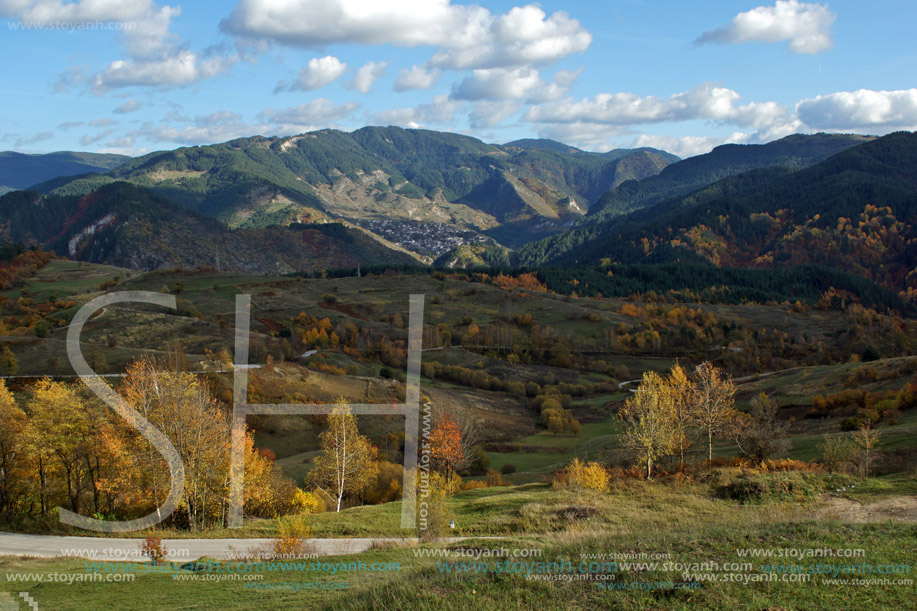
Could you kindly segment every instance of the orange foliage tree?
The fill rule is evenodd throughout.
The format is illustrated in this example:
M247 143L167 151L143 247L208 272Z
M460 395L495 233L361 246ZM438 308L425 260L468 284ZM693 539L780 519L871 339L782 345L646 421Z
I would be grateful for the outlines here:
M460 427L450 415L442 414L432 429L428 440L431 462L435 468L449 474L457 470L463 461L464 457Z

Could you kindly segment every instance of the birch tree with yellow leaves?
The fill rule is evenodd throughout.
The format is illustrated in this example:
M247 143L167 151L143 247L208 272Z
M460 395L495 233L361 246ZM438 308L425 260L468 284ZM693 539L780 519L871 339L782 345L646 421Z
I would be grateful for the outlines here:
M619 415L624 419L626 425L625 438L628 445L636 451L638 459L646 465L646 479L651 479L654 464L661 458L672 454L678 447L678 429L676 415L675 396L668 381L655 372L645 372L637 390L626 402Z

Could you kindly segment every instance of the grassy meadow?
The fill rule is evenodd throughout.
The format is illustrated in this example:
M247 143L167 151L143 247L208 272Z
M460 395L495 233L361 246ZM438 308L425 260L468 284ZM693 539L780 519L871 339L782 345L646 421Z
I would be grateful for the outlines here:
M727 438L715 441L715 466L703 466L707 447L700 441L688 450L689 470L678 471L673 457L661 460L657 479L643 482L624 446L624 426L617 413L644 371L666 372L674 363L729 358L724 346L609 350L607 329L634 328L642 321L624 310L624 300L575 298L429 275L328 278L269 277L208 271L140 273L97 265L54 260L5 297L71 301L73 306L57 313L62 323L45 337L20 335L4 338L17 357L20 378L9 380L14 392L25 394L32 379L73 374L65 355L66 323L80 305L108 290L170 291L177 296L178 313L132 303L108 307L84 327L83 351L99 373L120 373L134 358L163 354L179 345L191 370L210 369L207 377L218 391L231 390L231 373L215 371L213 355L232 351L235 295L252 294L252 361L261 365L250 378L267 397L291 392L314 401L403 401L402 373L376 360L327 349L310 358L278 358L276 324L288 325L301 311L382 332L403 341L407 330L391 321L396 313L406 322L410 294L425 294L425 324L448 324L457 335L471 327L465 317L482 326L524 312L557 337L577 339L603 360L602 367L570 366L557 359L510 362L502 352L466 343L424 352L423 359L525 383L603 386L606 390L573 396L570 410L583 425L579 434L547 432L525 396L463 384L442 376L422 378L422 393L438 408L476 423L491 469L502 472L503 485L457 492L445 502L461 544L390 542L363 554L322 559L334 563L398 563L398 570L384 571L295 567L263 573L263 581L209 580L176 564L170 574L137 572L132 583L42 582L36 575L86 575L86 564L76 559L0 558L0 592L28 592L43 609L113 608L129 600L133 609L533 609L908 609L917 595L914 584L843 584L829 581L839 575L806 573L820 564L909 565L917 555L917 481L915 475L917 411L907 410L879 428L881 455L872 478L832 474L816 465L826 438L852 438L856 431L843 426L844 414L814 415L814 397L855 389L874 394L900 390L912 382L917 356L904 356L736 373L736 406L744 411L759 392L779 401L787 432L786 458L807 463L805 468L762 468L730 462L739 451ZM810 342L833 341L849 322L841 311L813 309L799 312L774 304L737 306L689 305L730 325L807 336ZM251 419L256 446L270 451L285 476L302 486L317 455L321 424L304 417L264 416ZM310 537L408 537L416 533L400 530L400 501L304 516ZM530 563L514 573L456 555L459 548L537 550L540 556L519 558L521 562L572 563L613 558L612 554L667 554L667 562L698 565L698 570L674 570L655 565L611 565L578 573L556 568L545 573ZM741 557L737 549L865 549L865 558L780 559L812 579L804 583L773 573L772 560ZM279 537L286 518L248 519L241 531L217 527L194 532L166 526L129 536L171 538ZM577 458L613 468L609 491L573 491L551 484L555 474ZM359 417L359 429L381 448L387 447L401 422L391 417ZM56 524L31 522L19 530L86 535ZM705 569L702 563L749 563L736 570ZM445 550L443 557L419 556L417 550ZM9 575L34 576L11 582ZM914 579L914 573L887 577Z

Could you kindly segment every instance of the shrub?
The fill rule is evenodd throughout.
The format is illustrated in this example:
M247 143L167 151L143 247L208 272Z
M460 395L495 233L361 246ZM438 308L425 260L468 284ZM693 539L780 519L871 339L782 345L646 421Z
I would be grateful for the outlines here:
M296 516L279 521L279 537L273 542L272 555L273 559L296 559L307 555L306 544L306 539L312 537L314 533L302 516Z
M482 446L476 446L472 451L472 459L469 468L469 472L474 475L484 475L490 469L491 461L489 456Z
M488 487L492 487L503 486L507 485L499 472L491 468L487 473L485 480L487 483Z
M511 463L505 463L500 469L501 475L506 475L514 473L517 471L517 467Z
M854 431L858 430L861 425L860 419L856 417L848 417L843 419L841 423L841 430L847 432Z
M553 481L555 485L565 488L572 489L604 491L608 490L610 479L608 471L602 466L596 462L585 463L574 457L573 462L564 470L556 475Z
M292 502L295 508L302 513L312 514L313 513L321 513L328 510L324 502L317 494L297 488L294 494Z
M418 480L419 488L418 493L419 505L417 525L418 535L422 541L432 541L443 537L447 531L451 515L446 503L446 496L454 483L438 473L431 471L425 485L423 479ZM461 480L458 477L459 485Z
M368 485L364 493L365 502L372 504L379 504L394 501L402 497L402 486L404 469L402 465L393 463L386 460L380 460L377 464L378 471L375 477Z
M791 472L758 473L741 470L737 473L733 470L720 470L715 477L713 488L714 495L720 498L734 500L744 503L762 503L768 501L786 501L801 502L813 499L825 489L820 477L814 474Z
M141 551L142 555L150 558L153 565L160 565L168 553L160 538L156 537L148 537L141 543Z

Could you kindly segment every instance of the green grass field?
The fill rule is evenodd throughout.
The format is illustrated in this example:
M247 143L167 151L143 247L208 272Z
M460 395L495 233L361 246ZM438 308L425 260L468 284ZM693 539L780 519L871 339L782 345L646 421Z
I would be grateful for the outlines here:
M430 609L455 608L483 609L546 608L585 609L908 609L916 589L911 585L837 585L825 571L842 571L846 565L911 566L917 524L884 521L862 524L825 519L816 500L798 503L763 499L760 503L744 504L711 498L706 485L621 482L608 493L574 493L539 485L478 490L459 494L449 501L459 535L498 535L447 546L478 549L479 559L418 557L415 548L398 546L376 549L360 555L320 559L317 566L289 564L260 572L262 581L210 581L171 565L167 574L148 573L141 565L132 583L39 583L33 574L86 575L88 566L81 560L0 559L1 591L28 592L45 609L123 608L126 600L133 609L189 608L212 609ZM309 517L316 536L397 533L398 503ZM765 560L740 556L738 549L864 549L865 558ZM634 554L640 552L669 554L655 566L599 565L587 564L614 554ZM771 565L797 564L799 572L815 572L807 583L770 577ZM874 480L866 488L913 492L913 483ZM486 549L541 555L518 558L482 557ZM674 584L692 583L698 573L716 576L720 581L694 581L698 587L672 588ZM685 565L678 571L663 561ZM427 549L443 548L443 544L426 544ZM914 579L912 573L892 576Z

